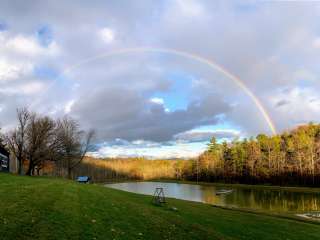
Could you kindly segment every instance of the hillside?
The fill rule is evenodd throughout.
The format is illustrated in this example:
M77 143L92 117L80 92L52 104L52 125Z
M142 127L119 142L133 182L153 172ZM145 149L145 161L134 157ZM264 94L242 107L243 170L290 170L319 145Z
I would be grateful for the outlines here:
M320 235L320 225L273 217L216 208L209 205L178 200L169 199L168 206L159 207L151 204L151 197L113 190L97 185L81 185L70 181L59 179L36 177L21 177L4 174L0 174L0 229L1 239L317 239ZM178 210L173 210L174 206Z

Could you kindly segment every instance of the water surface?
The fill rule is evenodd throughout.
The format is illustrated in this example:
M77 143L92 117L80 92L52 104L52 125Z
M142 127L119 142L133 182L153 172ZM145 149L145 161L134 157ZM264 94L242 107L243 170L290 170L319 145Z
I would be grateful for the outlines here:
M131 182L127 183L122 183L108 184L105 186L117 189L140 194L153 195L156 187L162 187L164 190L165 196L168 197L205 203L228 207L232 207L271 211L276 212L299 213L316 211L320 211L320 193L306 192L299 192L284 190L272 190L264 188L252 188L230 187L226 187L202 185L172 183L156 182ZM216 192L223 189L233 189L232 193L225 195L216 195Z

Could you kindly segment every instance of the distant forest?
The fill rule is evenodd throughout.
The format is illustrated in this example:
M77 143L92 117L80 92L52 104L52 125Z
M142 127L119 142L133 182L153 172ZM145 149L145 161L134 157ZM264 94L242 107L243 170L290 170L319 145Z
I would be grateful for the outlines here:
M273 136L269 136L261 134L254 138L239 140L235 140L230 143L224 142L219 144L214 137L211 140L207 150L196 159L186 160L147 160L142 158L130 159L86 159L83 163L77 170L82 173L89 172L98 182L107 179L121 178L146 180L155 179L167 179L216 182L258 184L287 185L320 186L320 125L310 123L310 124L297 127L296 129Z
M239 141L234 141L230 144L226 143L218 144L214 138L210 142L208 150L199 157L198 172L198 178L203 181L220 181L246 183L267 183L281 185L320 185L320 125L311 123L310 124L297 127L294 130L270 137L263 134L258 135L256 138L246 139ZM196 174L192 174L191 179L196 179Z

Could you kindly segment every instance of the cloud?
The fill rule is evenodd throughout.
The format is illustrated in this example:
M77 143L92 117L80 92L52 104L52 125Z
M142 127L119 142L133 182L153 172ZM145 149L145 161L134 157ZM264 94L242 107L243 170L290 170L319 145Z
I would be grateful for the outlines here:
M122 157L135 157L142 156L151 159L165 159L184 158L186 159L196 157L203 151L205 150L206 146L205 144L189 143L179 143L173 142L169 144L161 144L152 142L148 142L142 141L141 143L137 144L133 142L128 142L124 145L109 145L109 144L102 146L95 151L89 153L90 156L103 158L106 157L111 157L115 158Z
M164 99L160 98L157 98L155 97L150 99L151 102L156 104L163 105L164 103Z
M64 108L64 112L67 114L70 113L75 102L75 100L72 100L68 101Z
M208 141L213 137L217 138L218 139L227 139L232 140L232 139L240 137L240 132L235 130L204 130L188 130L190 131L183 132L176 135L174 137L177 141L190 142L199 142Z
M286 119L286 122L282 122L281 129L289 129L298 124L311 122L317 122L320 117L320 97L318 93L315 89L308 87L303 88L296 87L292 88L284 89L277 91L271 98L270 96L270 101L278 105L284 101L286 103L277 108L277 116L276 120L281 119ZM298 111L302 114L297 115ZM287 98L289 100L283 100Z
M200 17L206 15L204 7L200 2L192 0L178 0L175 2L176 6L175 10L177 10L182 14L187 17Z
M109 28L103 28L99 30L99 34L101 38L104 42L108 44L112 42L113 42L114 38L115 38L115 34L113 30Z
M314 39L313 42L313 47L317 49L319 49L320 47L320 37L318 37Z
M25 75L29 73L33 70L33 65L30 63L26 62L22 62L10 61L6 59L2 58L1 60L0 58L0 82L8 81L19 78L20 76Z
M2 127L8 129L15 121L16 108L26 106L35 100L45 90L47 85L49 84L47 80L38 77L35 73L36 69L39 64L44 64L51 59L55 59L59 54L59 48L54 41L47 46L42 46L38 41L34 34L26 34L10 32L10 28L0 32L0 97L2 110L0 114Z
M283 99L281 100L279 100L276 104L276 105L274 106L279 107L286 105L290 103L290 101Z
M185 110L178 110L170 112L166 111L163 105L154 103L142 97L139 92L128 89L120 89L108 87L85 95L87 97L81 97L74 105L70 114L79 119L88 126L93 126L97 129L101 139L109 139L120 138L130 140L141 139L155 141L168 141L172 139L175 134L191 129L198 126L217 123L219 115L231 110L231 107L218 96L208 96L198 101L191 102Z
M23 84L19 86L16 89L17 93L22 92L22 93L27 95L34 94L41 92L45 87L43 83L41 82L33 81L35 82L28 82L27 84Z
M38 42L36 38L32 36L16 35L14 36L3 36L1 40L2 44L4 44L4 49L7 51L24 56L28 56L32 57L42 55L51 55L53 56L58 54L59 50L57 44L54 42L52 42L46 47L41 46Z

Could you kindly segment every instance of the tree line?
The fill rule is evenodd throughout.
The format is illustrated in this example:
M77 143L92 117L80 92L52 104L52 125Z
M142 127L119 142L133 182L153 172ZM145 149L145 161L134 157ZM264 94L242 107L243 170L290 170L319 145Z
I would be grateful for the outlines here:
M186 160L157 160L156 162L141 158L131 159L88 159L74 171L82 174L89 172L94 180L101 181L108 179L138 179L142 180L159 179L168 179L213 182L241 183L252 184L294 185L313 186L320 186L320 125L310 123L310 124L298 127L292 130L277 135L269 136L262 134L250 139L236 139L231 142L219 142L214 138L212 138L206 151L197 158Z
M17 109L17 126L12 130L4 134L0 138L0 143L9 150L18 163L17 170L19 174L33 175L37 174L50 162L63 168L66 176L70 178L72 172L81 162L89 149L94 133L92 130L86 132L80 129L78 122L73 119L68 117L64 117L60 119L53 119L48 116L43 116L30 111L26 108Z
M214 137L211 140L207 150L193 163L193 168L190 174L185 177L205 181L217 181L247 183L260 183L304 185L320 185L320 125L311 123L310 124L301 126L289 131L277 135L271 136L260 134L255 138L236 140L230 143L224 142L219 144Z

